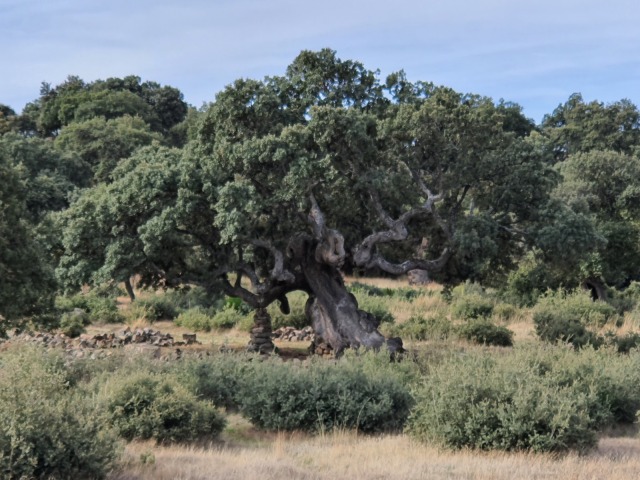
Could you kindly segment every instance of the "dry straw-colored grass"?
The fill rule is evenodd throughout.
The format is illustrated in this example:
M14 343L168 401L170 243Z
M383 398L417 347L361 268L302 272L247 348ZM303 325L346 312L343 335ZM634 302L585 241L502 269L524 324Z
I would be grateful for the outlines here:
M347 479L352 480L462 479L485 480L549 479L588 480L598 479L625 480L640 478L640 440L629 438L607 438L601 440L597 450L585 456L571 455L555 458L549 455L441 451L435 448L418 444L402 434L376 437L359 436L353 433L340 432L314 438L293 434L280 434L266 445L253 447L214 446L207 448L181 447L154 447L147 444L132 444L127 447L128 465L124 471L112 475L109 480L160 480L249 479L272 480L280 479L329 480ZM140 458L150 458L153 454L154 463L141 464Z

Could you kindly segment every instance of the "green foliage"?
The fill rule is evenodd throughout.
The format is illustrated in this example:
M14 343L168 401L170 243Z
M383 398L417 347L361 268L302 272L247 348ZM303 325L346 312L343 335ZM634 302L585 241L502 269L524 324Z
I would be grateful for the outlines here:
M189 285L179 289L168 290L162 295L166 300L171 303L178 312L192 308L199 307L203 309L218 309L222 308L222 299L219 292L209 292L201 287Z
M30 347L22 346L18 349L5 351L0 358L0 415L3 420L3 426L0 430L0 466L2 477L8 480L30 478L106 478L120 454L120 446L113 432L103 423L99 408L92 396L80 391L71 383L62 358Z
M235 327L246 315L232 307L225 307L223 310L216 312L211 321L213 328L218 329L229 329Z
M612 306L602 301L593 301L585 291L578 291L571 293L560 291L555 293L549 292L540 299L534 310L533 319L538 336L543 340L551 342L569 342L577 348L590 344L597 347L603 344L603 338L586 327L600 328L609 323L617 324L621 319L616 309Z
M135 303L148 311L148 316L151 321L162 320L173 320L179 315L178 308L175 304L172 297L165 294L156 294L154 295L137 299Z
M600 278L609 285L622 286L635 276L640 266L640 243L637 239L640 233L636 220L640 212L640 157L609 150L590 150L569 155L567 159L558 165L558 169L564 178L564 182L559 186L555 194L574 210L590 217L599 235L603 240L582 262L581 266L584 271L584 278Z
M410 395L405 386L387 371L366 371L356 362L341 362L336 365L320 363L304 366L267 361L256 365L243 377L238 389L238 399L241 413L261 428L272 430L288 430L321 431L337 428L357 429L363 432L377 432L398 430L402 428L412 403Z
M422 441L434 442L450 448L473 448L485 450L531 450L537 452L575 450L582 451L596 445L595 426L588 413L591 402L597 404L596 395L585 392L582 383L563 384L551 375L546 374L535 354L518 351L517 355L489 357L486 353L470 352L463 357L452 357L434 368L425 378L415 394L417 403L409 419L408 430L411 435Z
M452 309L452 313L454 317L465 320L492 317L494 304L491 300L476 294L465 296L453 302Z
M499 302L494 305L493 310L493 317L501 321L507 322L511 320L519 314L517 313L521 310L519 308L509 303Z
M56 287L50 266L46 262L43 248L35 238L34 225L30 223L27 203L28 193L27 187L5 148L0 143L0 204L1 208L0 221L0 272L4 272L0 277L0 316L4 317L5 322L0 323L0 337L4 334L7 327L22 323L25 318L51 311L53 306L53 293Z
M73 311L64 313L60 320L60 331L69 337L77 337L86 331L85 327L91 323L88 315L84 310L76 309Z
M629 353L632 349L636 349L640 348L640 333L630 332L623 336L614 336L610 341L615 347L619 353Z
M237 311L243 314L248 314L253 310L238 297L226 297L225 300L224 308L232 308Z
M214 326L213 317L203 309L196 307L184 311L178 315L178 317L174 320L176 325L195 331L209 332Z
M56 309L64 314L72 311L75 309L82 309L87 313L89 323L118 323L122 321L123 317L118 309L116 298L100 296L101 292L90 291L89 293L69 296L58 296L55 301Z
M414 315L404 322L400 324L395 324L391 329L391 335L420 341L427 340L445 340L451 335L453 328L451 323L443 313L429 316Z
M177 375L187 383L190 387L200 398L211 401L215 406L232 410L237 410L239 403L239 385L244 377L252 367L254 358L237 353L215 355L201 359L186 359L177 368Z
M458 331L461 337L479 344L508 347L513 345L513 332L505 327L499 326L486 319L478 319L461 326Z
M290 314L285 314L281 312L278 304L272 304L267 308L272 320L272 328L275 329L282 327L289 326L300 329L303 328L309 324L305 314L305 307L308 296L305 292L293 292L287 296L290 309Z
M413 288L403 287L405 288L382 288L359 282L353 282L347 287L356 297L361 298L364 296L383 297L393 297L409 301L413 300L419 296L424 295L426 291Z
M173 377L166 375L159 376L144 372L122 379L113 378L108 386L105 402L107 418L122 437L128 440L139 439L152 439L164 443L192 441L202 438L214 438L224 429L225 421L212 404L198 398L184 387Z
M393 323L394 318L388 309L388 303L384 297L361 296L358 300L359 309L363 310L371 314L381 323Z
M602 338L592 331L587 329L581 320L564 311L554 312L553 310L536 310L533 317L536 333L541 340L555 343L560 342L565 343L569 343L576 348L580 348L588 345L599 347L603 342Z
M151 131L150 126L141 118L127 115L108 120L103 117L94 118L81 122L73 123L62 129L60 133L55 140L55 145L58 150L79 155L83 162L91 167L94 182L109 181L111 173L120 161L128 157L138 148L161 140L161 136Z

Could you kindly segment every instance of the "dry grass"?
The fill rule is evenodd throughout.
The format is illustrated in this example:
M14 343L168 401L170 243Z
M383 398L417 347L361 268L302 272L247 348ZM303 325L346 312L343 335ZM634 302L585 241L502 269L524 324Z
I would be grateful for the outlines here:
M326 480L347 479L351 480L462 479L484 480L547 479L597 479L628 480L640 477L640 440L628 438L606 438L601 440L597 450L586 456L570 455L558 458L548 455L492 453L482 453L469 451L455 452L443 451L416 443L404 435L391 435L376 437L363 437L346 431L312 438L297 434L279 434L266 444L255 446L213 446L206 448L184 447L155 447L149 444L132 444L127 447L128 466L121 472L112 475L110 480L152 480L256 479L267 480L285 479ZM154 460L142 465L141 458Z

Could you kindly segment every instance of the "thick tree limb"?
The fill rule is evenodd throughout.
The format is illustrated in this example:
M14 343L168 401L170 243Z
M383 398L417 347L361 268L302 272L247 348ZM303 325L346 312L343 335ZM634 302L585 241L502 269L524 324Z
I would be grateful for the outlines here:
M313 193L310 193L311 210L307 218L307 220L311 227L315 238L318 242L315 252L316 261L335 267L341 267L344 263L346 256L346 252L344 248L344 237L336 230L326 228L324 215L319 206Z
M421 215L431 215L442 229L448 239L452 236L448 225L439 216L434 204L442 198L442 194L433 194L416 171L409 170L415 182L426 197L424 204L419 207L407 211L394 220L385 210L376 191L370 189L370 197L374 208L383 224L387 226L387 230L375 232L368 236L358 245L354 248L353 255L354 263L358 266L368 268L379 268L389 273L399 275L414 269L420 269L432 272L442 269L451 256L450 248L445 248L437 259L431 260L414 259L399 263L391 263L376 251L376 245L381 244L402 241L407 239L409 234L406 224L412 219Z
M253 240L251 243L255 246L270 251L274 258L274 266L270 274L270 279L274 281L285 282L290 282L294 281L295 277L290 271L285 268L285 258L284 254L269 242L261 240Z

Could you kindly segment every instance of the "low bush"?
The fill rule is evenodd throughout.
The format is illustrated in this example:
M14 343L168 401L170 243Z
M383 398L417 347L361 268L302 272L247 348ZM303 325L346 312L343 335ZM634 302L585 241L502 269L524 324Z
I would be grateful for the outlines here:
M356 362L341 362L336 365L317 363L301 366L280 362L267 361L254 365L243 377L238 388L238 400L241 413L257 426L269 430L299 430L315 432L337 428L356 429L363 432L375 432L401 430L408 415L412 400L404 384L388 372L367 372Z
M225 299L224 308L231 308L235 310L244 315L249 314L253 309L238 297L226 297Z
M0 416L2 423L0 430L0 468L3 479L50 478L105 478L119 457L121 447L114 432L103 423L94 397L79 392L66 370L62 357L21 345L19 350L5 351L0 359Z
M199 399L172 376L166 375L154 375L147 372L142 372L124 379L112 378L105 401L105 407L107 418L121 436L127 440L140 439L152 439L164 443L183 442L206 438L213 438L221 432L225 424L225 420L217 411L212 403Z
M603 345L603 338L588 328L589 326L597 328L612 322L616 323L621 319L615 308L602 301L593 301L587 293L582 291L568 292L557 291L559 292L548 292L545 296L541 297L534 309L533 319L538 336L543 340L551 342L563 342L570 343L577 348L587 345L599 346Z
M73 311L64 313L60 320L60 331L69 337L77 337L86 331L86 326L90 324L90 320L88 315L83 309L74 309Z
M179 314L175 321L176 325L195 331L208 332L213 328L213 317L208 313L200 308L191 308Z
M80 294L69 296L61 296L56 298L56 309L62 314L73 311L75 309L81 309L87 312L90 323L117 323L122 322L123 318L118 309L116 300L113 296L112 298L95 295L90 292L86 294Z
M454 449L471 448L486 450L529 450L537 452L554 452L572 449L583 451L596 445L595 427L589 415L589 398L575 385L560 385L551 378L541 374L537 364L514 356L492 358L485 354L471 352L463 357L452 357L432 369L415 393L416 403L408 423L408 433L421 441L432 442Z
M236 353L226 353L199 359L187 359L176 366L176 373L200 398L208 400L218 407L234 410L238 410L238 386L242 378L252 366L253 356Z
M173 290L169 290L164 293L163 297L172 304L178 313L188 309L197 308L208 310L217 310L222 308L224 304L224 296L208 292L203 287L191 286Z
M147 317L151 322L159 320L172 320L176 318L179 312L179 307L175 305L171 296L164 294L160 295L154 295L147 297L140 298L135 301L135 304L140 307L147 310Z
M573 315L569 312L545 308L543 309L538 309L534 312L533 319L536 333L541 340L553 343L569 343L576 348L581 348L588 345L598 347L602 345L603 339L592 331L588 330L581 320Z
M452 292L452 304L451 311L454 318L467 320L471 319L486 318L491 317L495 304L494 300L488 297L480 285L468 282L454 288Z
M535 311L554 311L567 318L573 318L588 326L599 328L609 324L617 324L621 320L618 312L616 308L603 301L594 301L586 291L579 290L572 292L566 292L561 290L548 293L540 298L535 308Z
M458 332L461 337L478 344L509 347L513 345L513 332L505 327L499 326L486 319L482 319L472 321L459 327Z
M640 334L635 332L630 332L623 336L614 336L610 339L610 343L614 346L619 353L629 353L632 349L636 349L640 348Z
M275 329L282 327L289 326L301 329L308 325L308 322L305 313L305 307L308 297L307 293L301 292L291 292L287 296L291 313L287 314L282 313L278 302L275 302L267 308L272 320L272 328ZM253 314L249 315L253 318Z
M445 340L451 335L453 328L451 323L443 314L430 316L413 315L408 320L400 324L395 324L390 330L391 335L420 341L427 340Z
M229 329L235 327L247 315L233 307L225 307L224 309L218 312L212 317L211 322L212 327L216 329Z
M408 287L394 288L382 288L358 282L353 282L348 287L349 291L351 292L359 298L364 296L377 297L392 297L403 300L411 301L420 296L425 294L426 290Z
M493 308L493 318L497 319L504 322L508 322L514 319L520 312L519 308L509 303L500 302L495 304Z

